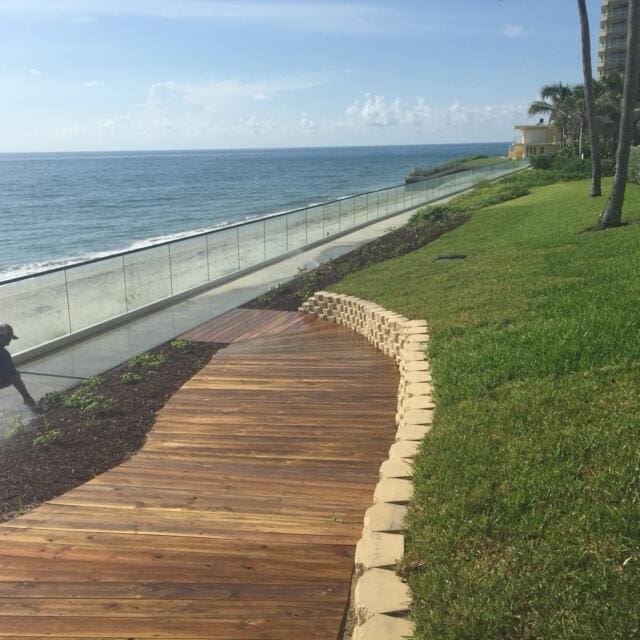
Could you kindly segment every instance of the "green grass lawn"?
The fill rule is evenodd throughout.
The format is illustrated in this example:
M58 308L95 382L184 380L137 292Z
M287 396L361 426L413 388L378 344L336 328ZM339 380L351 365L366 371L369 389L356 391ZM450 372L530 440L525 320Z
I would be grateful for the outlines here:
M378 302L411 318L426 318L433 332L430 347L437 406L435 425L417 458L404 572L415 594L416 639L631 639L640 637L640 224L599 232L581 232L594 222L605 201L589 197L586 181L542 187L516 200L475 212L468 223L420 250L355 273L331 289ZM629 186L625 218L640 218L640 187ZM467 254L464 262L433 262L440 254Z
M485 158L465 161L464 165L468 167L475 167L488 166L502 163L506 161L506 157L489 157Z

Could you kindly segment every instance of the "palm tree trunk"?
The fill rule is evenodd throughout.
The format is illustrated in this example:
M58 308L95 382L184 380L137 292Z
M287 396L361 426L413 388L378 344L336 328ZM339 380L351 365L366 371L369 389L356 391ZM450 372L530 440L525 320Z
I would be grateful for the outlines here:
M581 26L583 68L585 88L585 95L587 122L590 134L591 155L593 168L591 193L592 197L601 196L601 156L597 124L595 98L593 79L589 20L586 5L586 0L577 0L579 10Z
M616 157L616 171L613 188L609 200L605 209L598 219L596 226L601 228L620 225L624 200L628 177L628 169L634 117L634 110L638 93L638 84L640 69L640 0L629 0L628 32L621 119L618 147Z

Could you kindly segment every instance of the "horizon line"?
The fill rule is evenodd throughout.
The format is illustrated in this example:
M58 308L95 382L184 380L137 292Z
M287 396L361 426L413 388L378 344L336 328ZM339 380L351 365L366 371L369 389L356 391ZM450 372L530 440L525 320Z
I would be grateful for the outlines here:
M115 149L93 150L55 150L33 151L0 151L0 155L28 155L65 154L90 154L113 153L165 153L188 152L235 151L261 151L296 150L305 149L309 150L324 149L346 149L369 148L413 147L430 146L463 146L497 144L510 145L511 141L484 141L482 142L458 142L436 143L394 144L348 145L285 146L261 147L224 147L216 148L212 147L192 148L194 147L151 149Z

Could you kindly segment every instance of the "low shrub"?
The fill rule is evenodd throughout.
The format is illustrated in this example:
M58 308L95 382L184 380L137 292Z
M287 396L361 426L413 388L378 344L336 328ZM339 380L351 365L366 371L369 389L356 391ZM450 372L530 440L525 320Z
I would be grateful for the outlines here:
M614 177L616 168L616 163L614 159L609 158L605 158L601 160L601 170L602 176L609 177Z
M554 160L554 156L550 154L531 156L529 159L531 167L544 170L549 169L553 166Z
M451 216L466 213L521 197L529 193L529 188L525 181L508 182L506 178L497 182L486 182L480 183L471 191L463 194L445 203L438 203L421 208L410 220L414 224L427 221L435 221L444 220Z
M132 371L130 371L125 373L121 376L120 380L122 384L130 385L134 385L139 383L143 379L141 375Z
M629 165L629 180L634 183L640 184L640 146L631 147L631 151Z
M47 446L55 442L60 440L63 436L62 432L57 429L52 429L47 431L41 435L34 438L32 442L33 446L38 447L42 447Z
M100 415L108 413L113 407L113 402L108 398L96 392L95 388L103 381L99 378L95 377L86 380L72 393L68 396L64 396L62 402L63 406L70 408L77 408L84 412L91 412Z
M195 344L192 340L179 338L174 340L170 343L172 348L182 352L191 352L194 350Z
M158 354L142 353L129 360L129 368L139 367L143 369L150 370L158 369L161 366L166 363L167 359L163 354Z

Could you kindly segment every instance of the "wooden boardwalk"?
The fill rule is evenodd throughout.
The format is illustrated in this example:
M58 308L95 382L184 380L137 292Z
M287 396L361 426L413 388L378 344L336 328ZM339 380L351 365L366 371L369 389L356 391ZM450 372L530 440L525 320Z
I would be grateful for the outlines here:
M128 462L0 527L0 638L133 639L333 640L338 637L349 592L355 543L361 536L363 513L371 503L379 467L393 441L398 372L393 362L345 329L290 313L238 310L187 334L204 340L233 342L174 396L160 414L144 448Z

